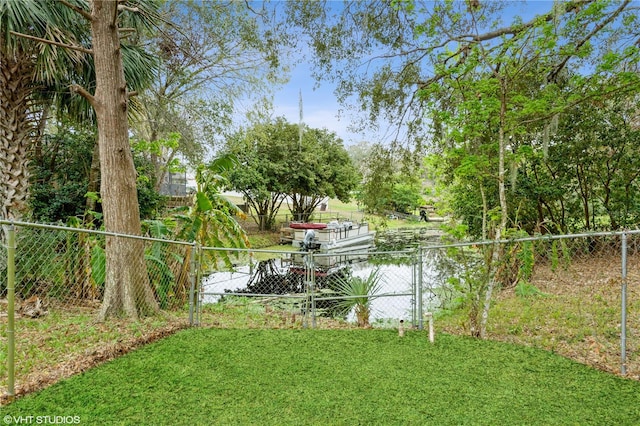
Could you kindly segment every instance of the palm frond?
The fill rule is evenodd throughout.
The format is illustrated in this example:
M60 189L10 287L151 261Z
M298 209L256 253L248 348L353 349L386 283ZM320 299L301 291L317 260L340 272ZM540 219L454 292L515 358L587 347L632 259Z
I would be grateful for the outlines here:
M354 309L360 326L367 326L369 322L370 304L372 299L382 288L382 276L379 268L375 268L366 278L354 277L339 278L336 283L336 292L338 296L343 298L338 301L336 307L336 311L344 315L346 315Z
M11 32L25 33L38 36L43 34L48 22L51 18L51 2L35 0L24 0L20 1L12 0L0 0L0 49L6 54L13 51L21 46L30 45L34 42L12 35Z

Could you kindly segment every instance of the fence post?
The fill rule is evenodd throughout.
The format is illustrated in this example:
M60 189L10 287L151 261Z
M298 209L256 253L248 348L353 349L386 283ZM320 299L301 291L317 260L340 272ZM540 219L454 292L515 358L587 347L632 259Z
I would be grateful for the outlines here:
M196 260L196 243L194 242L190 247L191 252L190 261L190 279L189 302L189 322L190 326L194 326L195 295L196 273L195 274Z
M417 298L418 268L418 258L415 251L411 263L411 290L412 294L410 304L411 302L411 324L412 328L418 328L417 302ZM422 249L418 248L419 252Z
M315 288L315 281L316 277L315 270L315 261L311 252L310 256L311 272L310 288L311 292L311 304L312 324L312 328L315 329L316 327L316 311Z
M7 355L8 385L7 393L10 400L13 400L15 393L15 253L16 247L15 232L15 228L12 223L9 227L5 226L7 237L7 289L8 313L7 338L8 342Z
M622 248L622 258L621 262L622 266L621 275L622 280L621 291L621 375L626 375L626 365L627 361L626 352L626 333L627 311L627 235L624 231L621 236Z
M194 261L194 274L195 278L194 289L194 300L195 312L194 325L199 326L201 323L201 315L203 294L202 271L202 265L203 259L202 247L199 243L195 243L194 248L195 252Z
M424 259L423 248L419 246L418 257L418 268L417 291L417 299L418 321L418 330L424 330L423 307L423 287L422 283L423 277L423 263Z
M305 299L303 303L303 310L304 314L303 319L303 328L308 328L309 324L310 299L309 290L310 285L309 284L312 265L310 259L310 254L308 251L303 254L304 268L304 283Z
M315 266L312 252L308 251L303 256L305 268L304 288L305 290L304 313L303 328L309 328L309 316L311 316L311 328L316 328L315 295Z

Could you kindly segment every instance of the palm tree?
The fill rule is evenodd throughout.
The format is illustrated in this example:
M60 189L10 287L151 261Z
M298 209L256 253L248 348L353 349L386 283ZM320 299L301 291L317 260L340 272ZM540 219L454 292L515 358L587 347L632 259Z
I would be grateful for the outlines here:
M35 37L54 36L61 37L52 23L61 18L50 1L26 1L0 0L0 219L20 219L25 213L28 194L29 175L28 170L28 154L34 139L35 121L39 116L39 106L35 101L34 94L55 71L54 61L45 59L47 47L43 47L34 40L15 36L13 32L26 33Z
M121 42L121 34L117 25L113 25L114 17L119 17L120 5L114 2L94 0L89 4L74 5L65 1L24 1L0 0L0 24L3 31L0 36L0 97L0 150L0 218L18 218L25 213L28 193L28 151L33 142L34 119L43 116L35 100L39 87L66 79L61 70L75 67L56 67L61 60L68 64L93 64L95 80L95 94L91 94L92 87L75 85L73 90L82 95L94 108L98 127L101 163L103 211L107 230L128 234L140 234L139 211L135 189L135 172L130 154L127 117L129 94L123 65L127 48ZM120 243L107 245L107 277L105 287L105 298L99 314L100 319L124 313L133 318L158 310L149 286L142 249L135 243ZM135 2L135 7L123 7L127 11L141 12L124 14L118 24L128 20L126 29L148 27L159 4L153 0ZM91 40L91 49L84 47Z
M359 327L368 327L370 318L372 298L381 290L382 286L380 269L376 268L365 278L358 277L338 278L336 286L336 292L341 298L336 306L338 311L346 315L353 310L355 310L356 319Z

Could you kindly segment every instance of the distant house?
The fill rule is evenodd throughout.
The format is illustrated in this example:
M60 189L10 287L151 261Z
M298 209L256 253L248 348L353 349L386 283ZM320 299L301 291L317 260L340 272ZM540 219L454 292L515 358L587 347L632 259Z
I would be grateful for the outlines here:
M186 172L182 173L166 173L160 187L160 194L168 196L178 196L182 197L187 195L187 179Z

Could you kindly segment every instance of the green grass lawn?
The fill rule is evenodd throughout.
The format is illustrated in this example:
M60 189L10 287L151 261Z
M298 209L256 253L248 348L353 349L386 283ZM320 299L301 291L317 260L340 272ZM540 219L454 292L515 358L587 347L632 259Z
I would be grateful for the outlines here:
M640 425L640 383L604 373L544 351L501 343L437 334L436 344L430 344L424 332L410 331L401 339L395 330L249 330L200 328L185 330L1 408L0 412L6 424L31 416L75 416L81 424L210 425L217 424L294 425L395 425Z

